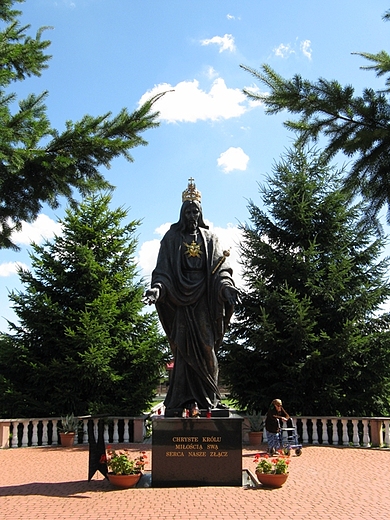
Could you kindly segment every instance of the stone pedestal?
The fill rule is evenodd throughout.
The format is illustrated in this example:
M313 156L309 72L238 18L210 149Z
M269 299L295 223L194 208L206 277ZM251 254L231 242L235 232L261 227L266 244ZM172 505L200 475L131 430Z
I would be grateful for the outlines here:
M10 421L6 420L1 420L0 423L0 448L9 448L10 446L9 442L10 436Z
M142 416L133 418L133 442L136 443L141 443L144 441L145 437L145 421L147 416L145 414ZM130 431L129 434L130 436Z
M242 486L242 418L237 416L226 418L153 418L152 423L152 487L211 486Z
M383 441L382 432L383 423L382 419L377 418L374 418L370 419L370 435L371 445L374 447L380 447L383 445Z

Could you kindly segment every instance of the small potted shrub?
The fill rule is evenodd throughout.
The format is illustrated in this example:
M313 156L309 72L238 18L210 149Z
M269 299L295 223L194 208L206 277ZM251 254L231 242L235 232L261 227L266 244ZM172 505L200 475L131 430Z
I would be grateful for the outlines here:
M245 415L245 419L246 429L248 431L249 445L258 445L262 443L263 435L263 430L265 426L265 422L263 417L261 413L254 412L254 413Z
M80 427L80 420L72 414L61 417L61 426L58 427L58 431L60 436L61 442L61 446L68 447L73 445L76 432L78 432Z

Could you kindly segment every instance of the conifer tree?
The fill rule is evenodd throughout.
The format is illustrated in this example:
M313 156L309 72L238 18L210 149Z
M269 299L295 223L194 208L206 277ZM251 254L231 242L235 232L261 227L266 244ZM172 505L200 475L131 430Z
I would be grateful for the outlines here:
M32 244L32 271L21 270L19 275L25 291L13 292L9 295L20 324L9 323L12 335L3 335L0 345L0 373L3 378L3 387L8 390L0 399L3 416L43 416L65 414L105 413L135 415L145 410L154 395L162 363L164 342L158 330L157 315L143 313L142 299L145 288L142 283L136 281L137 272L134 257L137 242L135 236L139 221L121 224L128 212L121 208L110 210L111 194L89 196L73 210L68 209L62 222L63 233L42 245Z
M353 160L350 170L345 177L345 185L352 195L360 194L368 204L364 219L374 221L383 206L387 206L387 220L390 224L390 105L389 101L390 87L390 55L383 50L375 54L362 52L354 53L368 60L372 64L361 68L374 71L378 77L387 75L384 88L379 90L366 87L361 95L356 95L352 85L342 86L338 81L321 78L314 82L303 79L298 73L291 79L284 79L266 63L259 71L247 66L240 66L249 72L261 83L267 87L267 92L262 93L244 89L245 93L252 99L261 100L268 114L275 114L285 110L300 117L296 120L286 120L285 125L299 134L302 142L317 141L321 135L328 141L324 150L330 160L340 151ZM382 16L385 21L390 20L390 9Z
M382 415L390 413L390 320L388 314L380 314L380 307L390 295L390 287L386 276L389 260L381 258L385 240L374 236L374 230L359 224L363 206L348 204L348 195L341 189L341 174L329 166L326 154L311 150L305 151L299 143L295 144L273 168L273 174L260 189L265 211L251 201L249 205L250 224L242 225L243 240L240 246L244 277L247 286L237 310L237 319L232 325L230 337L226 343L222 361L223 373L231 389L231 395L242 408L266 411L271 401L276 398L283 398L290 413L330 415Z
M14 110L16 96L12 91L12 85L33 76L39 76L48 65L50 56L45 53L51 41L42 39L45 28L39 29L35 37L28 35L30 25L21 26L17 18L21 12L12 8L13 4L25 0L1 0L0 5L0 180L0 248L18 249L11 239L12 232L20 228L22 221L30 222L35 219L45 203L54 208L58 207L60 198L65 197L72 201L75 192L84 195L96 189L106 189L110 186L99 170L100 166L108 167L113 159L121 155L132 162L130 150L136 146L148 144L140 135L146 130L157 126L156 113L152 112L153 104L161 95L156 96L131 113L124 107L115 117L110 112L100 116L86 115L76 122L67 121L65 130L60 132L52 127L48 118L45 103L48 93L31 94L25 100L20 100L18 109Z

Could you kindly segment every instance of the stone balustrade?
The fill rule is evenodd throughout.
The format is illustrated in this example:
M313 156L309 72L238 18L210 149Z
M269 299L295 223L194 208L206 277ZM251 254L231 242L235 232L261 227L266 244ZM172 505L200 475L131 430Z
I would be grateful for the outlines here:
M390 417L315 417L301 416L299 417L292 417L300 443L304 445L322 445L364 447L390 447ZM8 447L13 448L31 446L56 446L60 444L57 428L60 424L60 417L56 418L0 419L0 447L4 448ZM139 417L105 417L104 439L106 443L143 443L146 436L146 425L150 415L146 414ZM99 418L81 418L82 428L76 438L76 444L88 444L88 422L92 420L96 438ZM266 441L266 434L264 430L264 441Z
M302 445L325 445L340 446L363 447L390 447L390 417L318 417L300 416L298 417L292 417L295 428L298 435L299 441ZM264 439L266 442L266 433L264 430Z
M0 419L0 448L11 448L33 446L56 446L60 444L58 428L61 424L61 417L49 418L6 419ZM149 417L148 413L137 417L104 417L105 426L104 431L104 439L106 443L143 443L146 436L146 424ZM93 428L96 439L98 435L98 428L99 418L91 417L80 418L80 428L75 438L75 444L88 444L88 427L89 421L93 421Z

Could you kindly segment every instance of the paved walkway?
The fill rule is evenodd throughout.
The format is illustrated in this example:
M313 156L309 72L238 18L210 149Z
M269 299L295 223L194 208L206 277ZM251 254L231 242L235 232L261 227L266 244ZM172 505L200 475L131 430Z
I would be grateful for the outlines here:
M291 456L289 479L282 488L272 490L263 488L226 487L172 488L140 488L124 490L115 489L98 472L88 483L88 447L76 447L70 448L23 448L0 450L0 519L47 520L62 519L99 520L122 520L132 518L136 520L190 520L194 519L221 520L287 519L346 520L388 520L390 516L390 450L322 447L304 447L301 457ZM243 468L254 472L255 465L252 459L257 450L243 448ZM143 449L148 453L150 470L151 444L139 445L133 444L129 446L136 454Z

